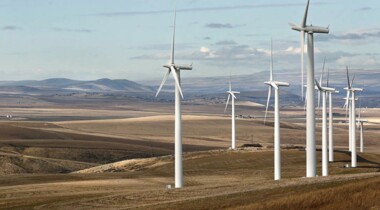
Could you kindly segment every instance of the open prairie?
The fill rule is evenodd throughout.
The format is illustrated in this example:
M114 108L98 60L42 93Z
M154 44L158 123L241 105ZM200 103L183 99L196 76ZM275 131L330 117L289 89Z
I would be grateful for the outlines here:
M181 190L166 190L166 184L173 184L173 152L174 118L166 103L145 103L137 106L122 106L118 104L98 107L49 106L42 108L0 108L3 113L13 112L14 119L0 121L0 209L102 209L106 208L115 209L139 208L144 209L226 209L230 208L251 209L293 209L299 206L320 208L337 206L343 200L350 200L351 196L358 198L345 204L348 209L379 207L378 199L379 191L375 186L379 184L380 160L380 126L377 121L378 110L367 109L361 116L371 121L365 125L365 153L359 153L359 167L354 169L343 167L351 161L347 148L347 126L344 122L344 110L337 109L335 135L336 161L329 166L331 176L305 180L305 138L304 115L303 110L289 109L283 110L281 127L282 137L282 180L278 182L273 181L273 124L270 113L267 124L263 123L263 107L244 103L238 106L237 115L252 116L243 120L240 116L237 120L237 143L240 148L245 144L259 144L263 147L242 148L237 151L229 151L231 118L223 113L224 104L200 104L196 106L184 103L183 130L185 187ZM321 174L321 154L318 148L318 174ZM321 129L317 128L317 144L320 149ZM363 197L358 191L364 192L369 196ZM335 199L331 199L328 195L334 195ZM350 196L345 192L352 192Z

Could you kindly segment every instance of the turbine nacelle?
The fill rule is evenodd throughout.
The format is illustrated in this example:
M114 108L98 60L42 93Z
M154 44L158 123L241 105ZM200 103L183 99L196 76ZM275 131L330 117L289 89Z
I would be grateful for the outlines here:
M346 87L345 89L344 87L344 90L354 92L362 92L365 90L362 88L350 88Z
M354 92L360 92L364 91L364 89L360 88L351 88L351 91Z
M327 27L311 26L306 26L306 28L304 30L305 32L310 34L313 33L321 33L328 34L329 32L329 28Z
M285 82L273 81L266 81L268 82L264 82L264 84L274 87L275 86L279 87L282 86L290 86L290 84Z
M234 91L231 90L231 82L230 85L230 90L225 92L228 94L228 98L227 99L225 108L224 113L226 113L229 103L229 102L231 98L232 95L233 99L233 100L238 98L236 96L235 94L240 94L240 92Z
M328 92L335 93L336 91L336 89L334 88L326 87L322 87L317 80L316 82L315 80L316 84L315 89L323 92Z
M343 97L343 100L347 100L352 101L352 98L350 96L349 98L345 97L344 99ZM359 100L357 99L359 98L355 98L355 101Z
M163 65L164 68L172 69L170 68L173 67L177 70L192 70L193 67L192 64L188 65L178 65L173 64L169 65Z
M289 24L291 27L291 29L299 32L308 33L329 33L329 27L311 26L313 25L302 27L293 23L289 23Z
M226 94L227 92L230 96L231 94L236 100L237 98L235 94L240 94L240 92L234 91L226 91Z

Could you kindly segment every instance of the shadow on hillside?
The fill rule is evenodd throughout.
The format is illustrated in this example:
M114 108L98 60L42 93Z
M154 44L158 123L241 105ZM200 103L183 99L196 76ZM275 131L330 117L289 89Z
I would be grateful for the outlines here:
M380 163L376 162L366 159L359 155L359 153L358 152L357 159L358 163L366 163L373 164L373 166L357 166L357 168L371 168L378 169L378 172L380 172ZM335 150L335 152L340 153L342 153L348 155L349 157L351 156L351 152L347 151L339 150ZM351 159L347 159L349 160L344 160L336 161L334 162L349 163L351 162Z

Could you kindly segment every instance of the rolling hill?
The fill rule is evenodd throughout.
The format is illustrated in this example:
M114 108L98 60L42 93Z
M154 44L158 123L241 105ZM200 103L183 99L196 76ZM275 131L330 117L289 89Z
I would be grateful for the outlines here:
M97 80L87 81L81 81L62 78L53 78L39 81L35 80L15 81L0 81L0 94L52 95L56 94L79 93L95 93L106 94L111 93L115 95L127 93L132 97L137 97L143 100L155 100L153 93L157 90L160 80L155 80L134 82L126 79L109 79L105 78ZM229 76L221 76L217 77L196 77L198 78L185 77L182 81L182 87L184 92L186 92L186 100L196 100L201 99L207 102L214 100L218 101L225 98L225 92L228 87ZM267 91L267 87L263 82L268 79L268 72L259 72L251 75L244 75L232 76L232 83L235 90L241 91L240 100L251 101L264 104L266 100ZM355 87L364 87L365 91L358 96L366 99L361 102L363 107L380 107L380 82L380 71L376 70L366 71L356 71L354 85ZM294 72L279 73L275 74L275 80L279 80L291 83L289 88L282 88L281 95L283 105L292 105L304 106L300 96L301 90L299 72ZM344 89L347 85L347 80L344 70L335 70L330 74L329 85L336 88L341 92L335 96L337 106L343 105L343 98L347 95ZM173 100L173 80L169 79L168 84L163 87L163 90L158 100L167 101ZM316 72L316 80L320 77Z
M111 80L106 78L92 81L81 81L62 78L53 78L51 79L42 80L8 81L4 81L0 82L0 91L5 93L8 89L10 93L23 93L27 94L29 93L42 94L47 91L52 92L60 93L61 92L125 92L151 92L152 88L148 86L142 85L132 81L124 79Z

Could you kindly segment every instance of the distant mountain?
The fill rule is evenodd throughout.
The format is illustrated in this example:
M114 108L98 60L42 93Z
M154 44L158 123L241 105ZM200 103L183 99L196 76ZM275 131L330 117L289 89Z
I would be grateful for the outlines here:
M104 92L116 91L135 92L151 92L152 88L150 87L141 85L135 82L123 79L116 80L104 79L99 79L99 80L80 83L78 84L70 85L64 89L71 90L87 91Z
M30 94L45 95L75 93L126 93L147 100L151 100L161 81L157 80L136 82L124 79L118 79L114 80L105 78L91 81L81 81L62 78L53 78L39 81L35 80L17 81L0 81L0 94ZM228 88L229 76L211 77L193 78L184 76L182 80L182 88L187 100L191 100L204 99L208 101L214 101L224 100L225 92ZM263 83L269 79L269 73L265 71L249 75L240 75L231 77L233 89L241 92L239 100L252 101L263 104L266 103L268 87ZM362 87L365 91L357 96L365 99L361 101L363 107L380 107L380 70L360 71L356 70L356 75L354 83L354 87ZM284 104L291 105L303 105L300 95L301 95L300 72L294 72L277 73L273 76L275 80L291 83L289 87L281 89L281 99ZM347 78L344 70L331 72L329 82L330 86L338 89L341 92L335 96L337 105L342 104L346 92L344 89L347 85ZM159 100L166 101L173 100L173 80L170 78L160 94ZM316 79L319 79L319 74L316 72ZM325 86L326 80L323 80Z
M124 79L112 80L107 78L91 81L81 81L62 78L53 78L51 79L42 80L40 81L36 80L14 81L0 81L0 91L3 92L9 91L13 93L17 92L18 93L40 93L44 91L54 91L58 92L62 91L65 92L69 91L73 92L110 92L114 91L125 92L152 92L152 87L142 85L132 81Z
M232 85L234 90L242 92L241 97L245 94L246 98L256 102L265 103L267 91L268 87L263 83L269 79L269 72L265 71L249 75L239 75L231 77ZM212 96L224 94L228 87L229 76L221 76L217 77L205 77L201 78L183 77L182 82L182 87L185 94L205 95ZM360 71L356 70L354 85L356 87L364 88L364 92L358 95L366 99L361 101L363 101L363 106L374 107L380 107L380 70L374 70ZM281 96L283 101L288 101L287 103L302 105L301 96L301 83L300 72L275 73L274 78L276 80L290 83L290 87L284 88L281 89ZM337 88L340 92L336 97L336 103L338 104L342 103L346 93L344 89L347 85L347 78L344 70L339 71L335 71L330 74L329 83L331 87ZM171 78L164 87L162 91L173 92L174 81ZM156 83L155 89L157 89L160 82L159 80L155 81L140 81L141 84L151 85ZM319 80L320 77L319 70L316 70L315 79ZM326 79L325 77L322 84L326 85ZM351 78L352 80L353 75L352 73Z
M41 92L41 89L36 88L32 87L22 86L0 86L0 93L3 94L32 94L37 92Z
M62 78L51 78L53 79L39 80L41 81L35 80L26 80L22 81L8 82L4 84L7 86L22 86L42 88L59 88L64 87L70 85L72 85L83 82L81 81L79 81ZM0 85L2 85L1 82Z
M181 80L184 91L188 92L207 93L225 92L228 88L228 82L230 78L229 76L220 76L218 77L207 77L199 78L185 77ZM269 79L269 72L266 71L253 74L232 76L231 79L233 88L239 91L262 91L267 89L267 86L263 83ZM375 91L380 93L380 71L373 70L371 71L363 71L355 75L354 87L363 87L366 91L371 92ZM285 89L290 91L294 91L294 94L300 94L301 84L300 72L287 72L285 73L278 73L274 75L274 79L276 80L290 83L290 87ZM344 70L340 73L332 73L329 80L330 86L337 88L343 92L343 88L347 86L347 78ZM151 85L156 83L155 88L157 88L161 81L156 81L140 81L141 84ZM163 88L167 90L171 90L174 83L171 78ZM319 80L319 73L316 72L315 79ZM322 84L326 85L326 79L325 77Z

